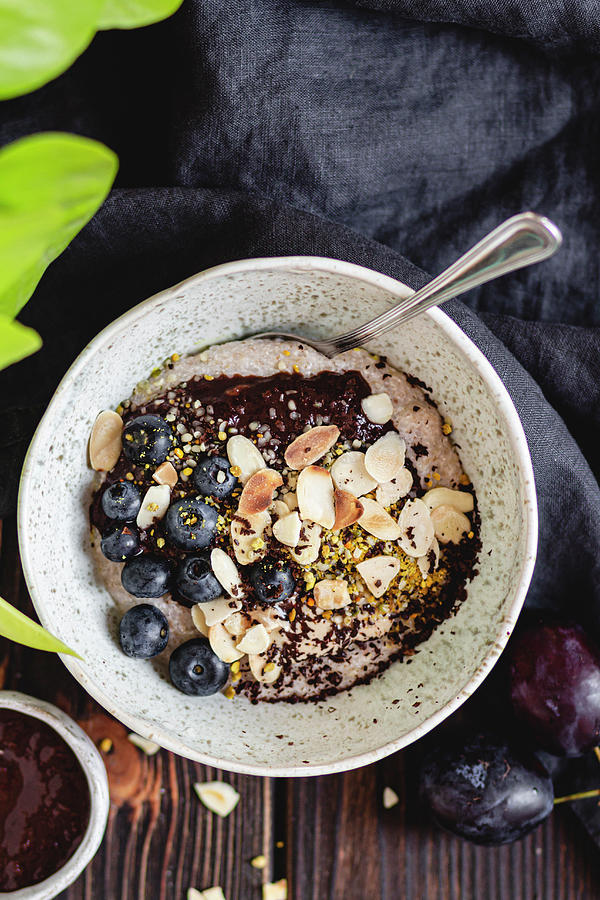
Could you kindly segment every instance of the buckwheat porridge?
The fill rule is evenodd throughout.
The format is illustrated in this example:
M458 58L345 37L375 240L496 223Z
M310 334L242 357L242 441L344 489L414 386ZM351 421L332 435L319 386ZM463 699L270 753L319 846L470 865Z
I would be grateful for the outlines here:
M167 659L172 683L185 693L203 696L222 690L227 698L243 693L253 701L313 701L372 679L395 660L408 657L465 598L480 547L476 498L451 437L451 424L443 422L426 385L363 350L352 350L330 360L306 345L281 341L249 339L215 346L195 356L169 359L116 410L100 413L90 436L90 462L98 474L90 513L93 550L99 574L120 610L120 647L132 657Z

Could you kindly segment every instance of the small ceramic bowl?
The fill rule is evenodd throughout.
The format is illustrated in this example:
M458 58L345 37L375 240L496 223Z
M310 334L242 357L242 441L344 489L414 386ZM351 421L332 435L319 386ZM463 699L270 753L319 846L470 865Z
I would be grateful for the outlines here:
M106 770L101 757L94 744L81 728L63 711L51 704L16 691L0 691L0 708L14 710L38 719L53 728L73 751L86 777L90 794L90 817L86 831L80 844L73 854L57 872L37 884L10 892L0 892L0 897L12 900L51 900L73 883L95 855L102 841L107 821L110 803Z
M112 600L96 576L89 547L88 510L93 472L87 466L86 447L92 424L99 410L115 407L156 365L174 352L184 355L207 345L274 328L325 338L373 317L412 292L403 284L367 269L333 259L292 257L246 260L210 269L140 304L105 329L80 355L61 383L35 435L24 467L20 492L19 529L23 568L41 622L79 652L84 661L64 657L66 666L93 697L131 729L181 755L229 770L259 775L288 776L329 773L368 764L413 742L450 714L478 687L502 651L523 603L533 569L537 536L537 510L531 462L521 424L503 383L479 350L443 312L434 308L368 347L429 384L442 414L451 421L464 466L476 488L482 520L480 570L457 614L438 628L408 664L396 663L372 682L318 703L253 705L242 697L229 702L219 694L203 699L186 697L161 678L150 662L131 660L120 652Z

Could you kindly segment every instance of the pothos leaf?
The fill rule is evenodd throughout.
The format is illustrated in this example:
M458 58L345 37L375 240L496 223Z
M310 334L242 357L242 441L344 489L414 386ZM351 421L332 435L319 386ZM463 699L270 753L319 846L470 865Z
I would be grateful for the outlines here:
M116 174L118 163L116 155L104 145L86 138L62 133L43 133L18 140L0 150L0 313L10 317L16 315L32 293L46 268L65 248L96 211L107 195Z
M81 659L79 655L61 641L0 597L0 635L18 643L34 648L52 652L65 653Z
M19 322L8 317L0 314L0 370L16 362L37 351L40 347L42 342L40 337L34 330L23 325Z
M101 11L98 25L98 29L120 28L124 29L144 26L161 20L170 16L181 6L182 0L105 0Z

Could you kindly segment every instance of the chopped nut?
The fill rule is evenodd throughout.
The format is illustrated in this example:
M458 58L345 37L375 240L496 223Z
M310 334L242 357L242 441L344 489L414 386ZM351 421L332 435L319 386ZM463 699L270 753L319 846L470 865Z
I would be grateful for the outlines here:
M398 542L400 547L409 557L422 557L428 552L432 545L434 537L434 529L429 508L419 499L406 501L398 520L401 532Z
M367 450L365 454L365 469L379 484L388 482L399 475L404 465L406 446L405 442L396 431L390 431L374 442Z
M347 582L342 579L325 579L318 582L314 588L314 598L317 607L324 610L331 610L341 608L350 603L350 597Z
M371 557L358 564L356 568L363 579L368 589L375 598L379 598L384 595L392 581L397 575L400 570L400 561L395 557L383 555Z
M266 463L262 455L254 443L242 435L233 435L228 439L226 449L230 465L239 468L240 471L239 478L243 485L250 479L250 477L260 470L266 468Z
M470 492L454 490L444 487L437 487L428 491L422 498L425 503L432 511L441 505L448 505L453 507L463 513L471 512L474 508L474 501L473 496Z
M208 638L211 646L216 655L223 661L227 663L231 663L244 657L244 651L237 650L234 637L228 633L223 624L219 623L208 628Z
M392 418L393 412L393 405L391 399L387 393L380 393L378 394L372 394L364 398L361 402L362 409L366 417L375 424L385 424Z
M130 733L128 736L128 740L149 756L155 755L160 749L160 745L135 733Z
M375 489L378 482L367 472L365 464L365 454L360 451L347 451L337 458L331 468L331 476L336 487L341 490L347 490L356 497L360 497Z
M89 441L89 457L92 468L97 471L109 471L116 465L121 453L121 438L123 427L123 421L117 413L111 410L105 410L98 415L93 425Z
M391 788L386 786L383 791L383 796L382 800L384 809L389 809L395 806L399 803L399 798L395 791Z
M267 858L263 855L259 855L250 860L250 864L255 868L261 870L265 868L267 864Z
M277 882L264 884L263 885L263 893L262 900L287 900L287 879L282 879Z
M154 522L163 518L169 507L171 490L168 484L159 484L149 487L142 501L136 520L137 526L142 530L147 530Z
M378 485L376 492L376 499L382 506L387 507L391 506L401 498L407 495L412 487L413 482L413 478L411 473L408 469L403 467L393 480Z
M335 518L333 530L337 531L350 525L357 521L363 513L364 507L362 503L353 494L348 491L336 488L334 492L335 510Z
M113 748L113 741L109 738L103 738L99 744L99 748L102 752L106 754L110 753Z
M291 469L299 470L318 461L331 449L338 439L340 432L336 425L315 426L298 437L287 447L284 455L285 461Z
M244 591L241 578L234 562L228 554L223 550L219 548L214 548L211 552L210 561L212 570L217 580L224 589L231 597L240 598L244 597Z
M295 561L300 565L306 566L315 561L319 555L321 540L321 526L316 523L310 522L303 522L301 529L299 541L295 548L291 549L290 554Z
M214 782L198 783L194 783L194 789L201 802L211 811L222 817L228 816L238 804L240 797L239 793L229 784L225 782L215 781Z
M453 506L442 504L434 509L431 513L431 519L435 532L435 536L441 543L445 544L450 542L455 543L459 543L462 538L471 529L471 524L467 516L458 510Z
M175 487L178 479L178 475L177 471L170 462L166 461L159 466L152 475L152 477L158 484L162 485L166 484L171 488Z
M289 514L290 510L287 504L282 500L276 499L278 500L274 500L269 508L269 512L273 513L278 519Z
M245 484L238 504L238 514L242 516L253 515L266 511L271 504L275 490L284 483L280 473L272 469L265 468L252 475Z
M290 547L294 547L298 544L302 524L299 516L297 512L289 512L287 505L283 504L288 513L280 518L274 523L272 528L273 536L281 543Z
M292 491L289 491L283 495L283 502L285 502L291 512L298 508L297 497L296 493Z
M275 664L267 662L266 658L261 654L248 654L248 663L252 674L257 681L267 684L273 684L279 677L281 673L281 667Z
M204 622L208 628L219 623L223 622L240 609L242 605L240 601L232 599L229 597L221 597L201 604L197 604L191 609L194 610L201 605L201 612L204 618Z
M301 470L297 485L297 497L301 519L307 519L326 528L332 528L335 522L334 485L329 471L321 467L311 465Z
M401 533L400 527L384 508L377 501L367 498L363 498L361 501L364 507L364 511L357 523L366 531L381 540L395 540L399 538Z
M236 516L231 520L231 535L234 552L237 562L241 565L251 564L264 555L266 546L263 540L262 546L253 546L271 522L270 514L266 511L255 515L242 517Z

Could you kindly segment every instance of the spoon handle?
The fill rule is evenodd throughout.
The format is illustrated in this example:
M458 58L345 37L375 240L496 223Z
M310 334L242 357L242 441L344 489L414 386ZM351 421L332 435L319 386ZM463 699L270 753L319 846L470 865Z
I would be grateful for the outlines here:
M541 261L552 255L561 245L562 237L558 228L546 218L531 212L526 212L510 218L497 227L423 288L377 317L352 331L339 336L332 341L336 354L353 347L360 346L426 310L482 284L518 269Z

